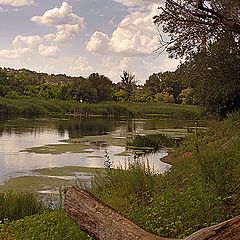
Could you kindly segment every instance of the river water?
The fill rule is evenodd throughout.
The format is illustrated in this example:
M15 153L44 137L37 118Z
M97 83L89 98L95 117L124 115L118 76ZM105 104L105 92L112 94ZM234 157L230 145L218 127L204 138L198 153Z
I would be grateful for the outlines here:
M160 119L143 119L121 120L117 120L110 118L81 118L59 119L38 119L32 120L19 118L17 119L9 119L1 120L0 125L0 183L7 179L18 176L32 175L31 170L42 168L47 168L67 166L100 167L104 167L104 163L106 159L105 154L106 148L114 167L121 165L126 165L127 161L132 161L133 156L118 156L124 151L124 147L110 145L102 147L96 146L91 148L92 152L80 153L71 153L67 152L60 154L41 154L25 152L23 150L27 148L43 146L49 144L60 144L62 140L78 138L86 136L93 136L111 134L118 138L124 138L130 133L140 133L145 131L161 129L171 131L181 131L195 125L195 121ZM162 150L158 153L149 155L147 157L150 167L157 171L163 172L170 166L160 161L160 158L167 155L167 150Z

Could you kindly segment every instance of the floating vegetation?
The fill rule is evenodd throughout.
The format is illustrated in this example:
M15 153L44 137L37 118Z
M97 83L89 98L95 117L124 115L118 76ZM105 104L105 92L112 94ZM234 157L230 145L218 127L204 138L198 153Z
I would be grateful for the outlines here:
M126 144L128 149L139 150L145 152L155 152L159 150L164 147L172 147L176 144L174 139L162 134L152 134L150 135L136 135L131 138L127 140Z

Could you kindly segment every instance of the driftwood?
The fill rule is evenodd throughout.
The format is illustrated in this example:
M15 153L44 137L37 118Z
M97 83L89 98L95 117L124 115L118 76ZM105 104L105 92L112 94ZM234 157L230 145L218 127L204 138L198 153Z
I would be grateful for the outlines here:
M64 208L68 215L78 224L80 228L91 236L98 240L171 240L168 238L158 237L147 232L129 220L125 218L114 210L96 198L86 191L76 187L70 187L64 197ZM239 216L227 221L201 230L186 238L186 240L240 240L240 216Z

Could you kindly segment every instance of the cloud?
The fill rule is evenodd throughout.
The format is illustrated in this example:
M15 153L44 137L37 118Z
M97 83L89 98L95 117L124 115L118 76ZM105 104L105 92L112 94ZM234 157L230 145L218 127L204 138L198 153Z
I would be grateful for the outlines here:
M55 33L48 34L41 36L37 35L31 36L24 36L20 35L16 36L12 44L14 49L5 49L0 51L0 56L4 58L20 58L28 53L31 53L35 55L38 54L45 57L59 57L61 51L58 45L61 42L67 41L72 39L85 27L85 23L83 19L72 12L72 8L67 2L63 2L61 7L46 11L42 16L36 16L32 18L32 22L37 22L43 24L54 26L57 28Z
M16 59L20 57L24 56L32 52L31 49L27 48L23 48L19 49L14 49L12 50L4 49L0 51L0 56L1 58L10 59Z
M38 49L40 55L42 56L51 57L55 57L60 55L61 51L57 46L48 46L41 44Z
M57 26L57 33L54 40L57 41L64 41L73 39L80 31L81 30L77 24L73 25L69 24L64 24L66 25L61 25Z
M41 24L50 26L69 25L76 25L80 28L78 29L84 29L85 25L85 22L83 18L78 16L77 15L73 13L72 6L70 6L67 2L63 2L60 8L54 7L56 8L47 11L41 16L33 16L31 19L32 22L35 22Z
M90 41L87 44L86 49L90 52L98 53L102 54L109 53L110 49L110 39L107 34L105 34L101 32L96 31L91 37Z
M73 13L73 11L72 7L68 3L64 1L61 6L61 7L58 8L56 7L52 9L47 11L41 16L33 16L30 21L40 24L50 26L54 26L58 29L56 34L49 34L44 36L44 38L53 41L60 42L72 39L73 38L84 29L85 29L86 24L84 18L80 17Z
M136 11L132 12L121 21L115 31L114 31L110 37L106 34L98 31L93 34L90 39L86 46L86 49L91 52L101 54L125 54L126 56L145 55L151 54L157 49L159 41L158 37L158 33L152 21L152 16L156 14L157 4L148 8L146 12Z
M7 12L8 12L8 9L3 9L5 8L0 7L0 13Z
M35 36L26 36L18 35L18 37L17 35L13 41L13 45L14 49L32 48L31 49L37 48L42 41L41 37L37 35Z
M93 67L89 65L89 64L86 57L80 57L76 59L73 65L69 67L69 71L73 73L88 75L93 71Z
M32 0L0 0L0 5L8 5L16 7L22 7L20 6L30 5L34 3L34 1Z
M164 1L165 0L158 1L160 0L113 0L116 2L121 3L126 6L128 7L139 6L143 5L147 3L163 3Z

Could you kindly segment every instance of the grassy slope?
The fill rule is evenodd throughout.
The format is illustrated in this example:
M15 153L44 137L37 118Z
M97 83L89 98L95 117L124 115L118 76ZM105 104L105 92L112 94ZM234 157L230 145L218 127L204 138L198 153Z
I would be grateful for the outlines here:
M97 196L149 231L155 234L167 237L182 237L188 235L201 228L215 224L224 220L240 214L240 148L239 144L240 138L240 116L236 115L230 117L222 123L215 122L206 135L199 130L191 135L181 148L175 152L173 167L164 175L156 175L151 173L140 165L132 166L128 171L118 170L109 171L107 178L99 176L96 180L94 192Z
M149 231L155 234L168 237L182 237L188 235L201 228L223 221L236 215L240 214L240 148L239 144L240 138L240 115L236 114L223 122L214 122L207 133L205 134L198 130L194 132L174 155L175 160L172 168L164 175L156 175L145 169L139 164L134 165L128 171L120 170L110 170L105 178L101 175L96 177L95 184L93 191L97 196ZM10 237L1 239L88 239L59 212L54 212L30 217L11 223L2 225L0 229L0 236L8 236Z

